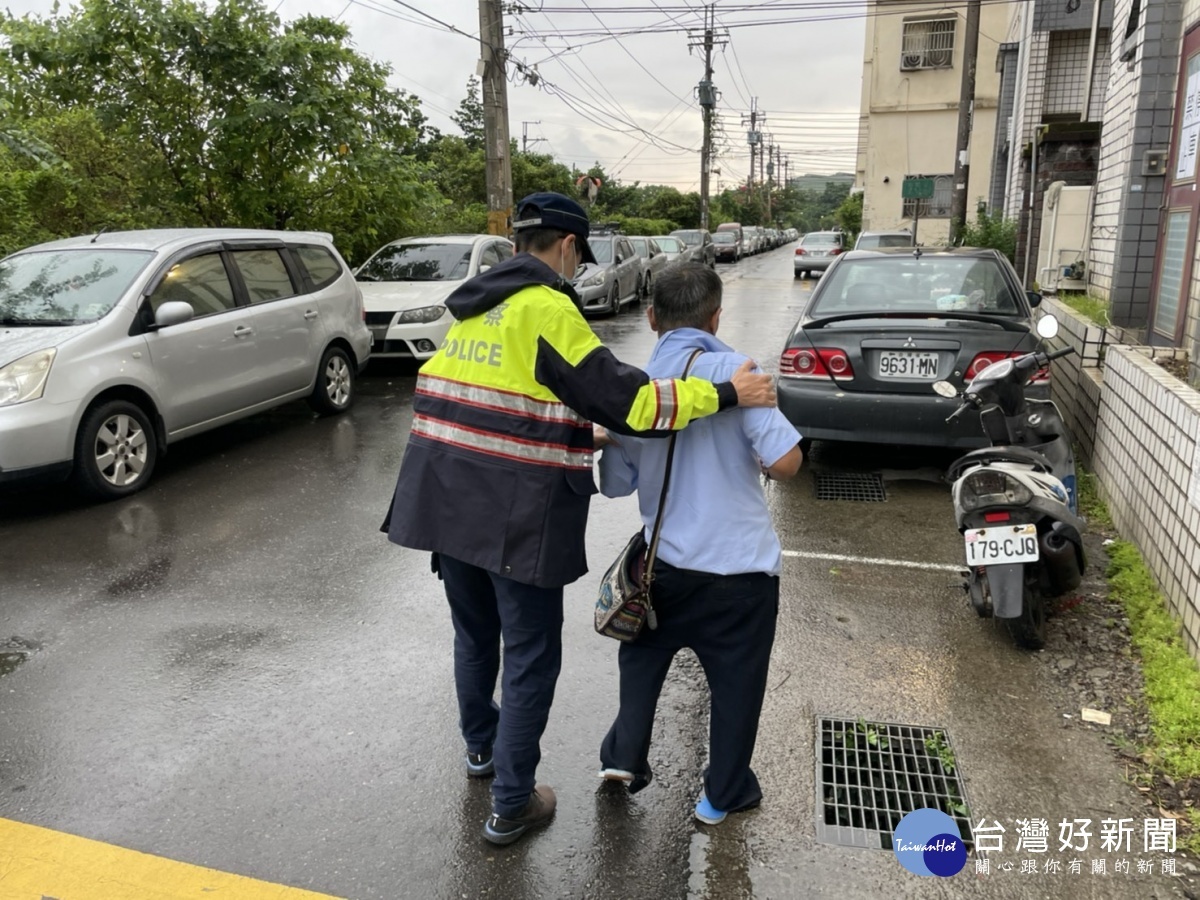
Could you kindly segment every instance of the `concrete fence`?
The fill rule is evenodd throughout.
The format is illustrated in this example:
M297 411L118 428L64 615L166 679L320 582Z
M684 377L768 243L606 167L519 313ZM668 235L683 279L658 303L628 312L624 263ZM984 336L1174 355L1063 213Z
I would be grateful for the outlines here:
M1062 327L1053 344L1075 346L1077 353L1054 363L1052 394L1080 446L1082 455L1096 474L1118 531L1139 548L1181 625L1190 654L1200 660L1200 394L1153 361L1154 355L1177 355L1182 352L1121 343L1128 336L1120 328L1101 328L1075 314L1070 308L1047 297L1041 311L1054 314Z

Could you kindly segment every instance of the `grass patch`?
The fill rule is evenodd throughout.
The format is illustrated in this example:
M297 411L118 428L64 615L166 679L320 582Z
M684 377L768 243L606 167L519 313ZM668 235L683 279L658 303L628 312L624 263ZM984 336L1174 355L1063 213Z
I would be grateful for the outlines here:
M1151 722L1151 744L1143 749L1142 756L1154 769L1176 781L1200 778L1200 667L1184 645L1178 624L1173 618L1153 576L1135 545L1121 539L1108 544L1109 565L1106 573L1112 597L1122 604L1130 623L1131 643L1141 658L1146 702ZM1078 470L1079 507L1093 527L1113 531L1113 520L1099 492L1095 473ZM1200 808L1179 809L1188 822L1178 840L1179 848L1200 856Z
M1069 292L1064 292L1057 296L1058 300L1094 323L1103 327L1107 327L1112 324L1109 315L1109 302L1085 293Z
M1091 526L1103 530L1110 531L1114 529L1114 523L1099 492L1098 479L1094 473L1078 468L1077 473L1078 503L1080 511L1086 518Z
M1110 565L1107 573L1113 596L1122 603L1130 619L1132 640L1142 659L1146 695L1150 711L1155 745L1152 749L1154 760L1175 778L1200 777L1200 669L1183 644L1177 625L1167 609L1152 575L1135 546L1125 541L1117 541L1109 546Z

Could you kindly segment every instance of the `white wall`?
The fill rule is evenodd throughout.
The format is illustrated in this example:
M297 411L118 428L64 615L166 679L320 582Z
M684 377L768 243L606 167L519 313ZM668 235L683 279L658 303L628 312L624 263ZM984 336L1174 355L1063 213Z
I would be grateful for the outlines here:
M1106 351L1094 464L1115 523L1122 536L1136 544L1158 581L1173 613L1181 620L1189 652L1200 659L1200 509L1189 500L1189 493L1200 491L1200 473L1194 469L1200 424L1200 394L1175 379L1138 349L1111 345Z

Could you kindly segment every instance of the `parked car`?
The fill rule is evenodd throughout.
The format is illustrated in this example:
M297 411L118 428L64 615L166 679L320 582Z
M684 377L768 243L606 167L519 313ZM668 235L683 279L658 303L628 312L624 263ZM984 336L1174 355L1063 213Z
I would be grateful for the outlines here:
M808 232L801 240L794 254L794 274L796 278L806 277L814 271L824 272L835 258L845 250L844 234L839 231Z
M0 261L0 482L71 478L81 491L102 501L122 497L144 488L170 443L302 397L320 414L344 413L355 399L355 380L370 356L371 336L364 322L361 293L328 234L234 229L166 229L90 235L35 245Z
M740 256L746 256L753 255L753 251L751 245L751 238L746 228L737 222L728 222L718 225L716 233L731 232L736 235L740 253Z
M963 416L948 425L945 421L958 405L934 393L933 383L947 380L959 389L990 364L1031 351L1039 344L1031 316L1041 296L1025 292L1009 261L995 250L959 249L927 253L917 250L851 251L839 257L814 289L786 343L780 360L779 407L807 439L818 439L973 448L986 445L978 417ZM1042 372L1027 395L1047 398L1049 373Z
M654 238L646 236L631 236L629 240L642 263L643 269L640 290L640 297L648 298L652 295L653 282L656 278L668 264L668 259Z
M854 249L876 249L910 247L914 246L912 234L906 230L898 230L894 231L865 231L860 233L854 245Z
M513 244L505 238L491 235L440 235L404 238L385 245L356 270L355 275L364 298L368 324L373 337L372 357L424 360L433 356L452 324L454 318L446 309L445 300L464 281L514 255Z
M690 258L689 250L687 246L680 238L672 236L663 235L653 237L670 264L680 260L686 260Z
M584 264L572 282L581 297L584 313L604 313L615 315L623 304L637 302L641 296L643 273L643 264L627 236L602 228L592 230L588 242L597 260L596 264Z
M754 254L758 254L768 249L765 240L765 231L759 226L747 226L746 230Z
M693 252L691 260L715 267L715 250L711 233L705 229L684 229L671 232L672 236L677 237L684 241Z
M729 230L716 232L713 236L716 258L717 262L739 262L743 255L741 242L737 232Z

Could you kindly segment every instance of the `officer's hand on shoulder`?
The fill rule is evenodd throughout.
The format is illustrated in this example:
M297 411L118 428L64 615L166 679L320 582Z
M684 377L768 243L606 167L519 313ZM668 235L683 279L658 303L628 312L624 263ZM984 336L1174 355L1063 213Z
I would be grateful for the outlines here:
M777 406L775 380L773 375L753 372L757 365L751 360L746 360L734 374L730 380L736 392L739 407L773 407Z

